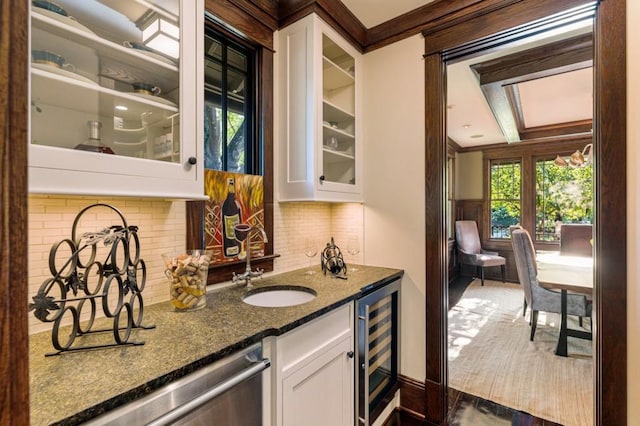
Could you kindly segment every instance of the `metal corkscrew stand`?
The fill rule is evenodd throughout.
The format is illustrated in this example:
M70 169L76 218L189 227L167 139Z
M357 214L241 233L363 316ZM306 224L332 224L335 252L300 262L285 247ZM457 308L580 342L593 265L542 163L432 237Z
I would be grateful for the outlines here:
M143 341L130 341L131 329L153 329L156 325L146 326L142 325L144 307L142 293L146 283L146 264L140 257L140 245L136 226L129 226L119 210L107 204L97 203L86 207L78 213L74 220L71 238L54 243L49 253L49 269L52 276L43 282L29 307L36 318L43 322L53 322L52 343L57 352L44 354L50 356L68 352L127 345L144 345ZM88 232L77 236L77 228L82 215L95 207L105 207L115 212L121 220L122 225L112 225L97 232ZM113 333L113 340L102 343L73 346L78 336L108 332ZM99 329L93 327L99 303L105 317L112 320L112 327ZM100 243L109 248L105 259L101 262L96 259ZM60 255L59 251L69 251L71 254L66 261L59 261L67 255ZM71 326L62 326L63 318L70 318ZM64 329L66 341L61 341L61 333ZM88 320L81 322L83 311ZM134 257L131 256L131 248L135 249Z

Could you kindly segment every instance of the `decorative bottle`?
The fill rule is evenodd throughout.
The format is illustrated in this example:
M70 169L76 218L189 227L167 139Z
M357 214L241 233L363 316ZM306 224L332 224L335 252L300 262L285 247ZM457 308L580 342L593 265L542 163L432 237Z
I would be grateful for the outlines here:
M73 149L102 153L111 154L116 154L109 146L102 145L100 135L100 131L103 124L99 121L89 121L87 122L89 129L89 137L85 143L79 144Z
M228 191L227 196L222 206L223 245L223 252L225 257L229 258L237 256L240 251L240 243L236 240L234 227L242 221L241 207L235 197L235 182L234 178L228 178Z

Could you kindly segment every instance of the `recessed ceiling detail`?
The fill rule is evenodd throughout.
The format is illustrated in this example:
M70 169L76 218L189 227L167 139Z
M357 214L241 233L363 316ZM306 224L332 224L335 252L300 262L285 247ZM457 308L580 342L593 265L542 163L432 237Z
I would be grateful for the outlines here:
M560 74L541 79L533 80L517 84L522 107L523 123L525 128L549 125L559 123L565 123L592 119L593 113L593 76L592 67Z
M516 142L527 139L559 136L590 132L592 125L593 93L592 82L592 33L582 35L548 44L488 61L471 65L471 69L475 72L482 91L496 119L507 142Z

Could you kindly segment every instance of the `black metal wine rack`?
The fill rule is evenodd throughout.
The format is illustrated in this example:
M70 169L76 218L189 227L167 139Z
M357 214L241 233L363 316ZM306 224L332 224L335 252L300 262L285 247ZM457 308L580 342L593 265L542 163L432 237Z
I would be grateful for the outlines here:
M43 282L29 307L36 318L43 322L53 322L52 343L57 352L44 354L50 356L68 352L128 345L144 345L143 341L130 340L132 329L150 329L156 327L142 325L144 307L142 292L146 283L146 264L140 257L140 244L137 232L138 227L127 225L126 219L119 210L109 204L97 203L83 208L74 219L71 238L61 240L53 244L49 254L49 269L52 276ZM118 215L122 223L108 226L97 232L86 232L78 237L77 228L81 218L88 211L97 207L109 208ZM75 343L77 338L85 335L109 332L113 333L113 339L105 343L80 345ZM93 328L99 304L105 317L111 319L111 328ZM100 242L108 248L104 261L97 260ZM89 307L88 320L81 322L81 313ZM72 254L65 260L66 254L60 259L60 250L68 250ZM71 316L71 326L63 326L63 318ZM61 332L67 337L63 342Z

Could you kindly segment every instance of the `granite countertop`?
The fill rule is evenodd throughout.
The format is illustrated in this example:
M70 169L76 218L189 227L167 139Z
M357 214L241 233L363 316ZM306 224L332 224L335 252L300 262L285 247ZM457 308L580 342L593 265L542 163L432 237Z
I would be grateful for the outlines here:
M241 297L248 290L243 286L233 286L207 292L207 308L192 312L175 312L169 301L144 307L143 325L155 325L154 330L134 329L128 341L144 341L144 345L116 347L87 351L69 352L56 356L44 357L54 351L51 341L51 331L30 335L30 415L32 425L59 424L78 424L124 403L131 401L240 349L260 341L265 337L282 334L335 308L356 299L365 291L374 289L402 276L403 270L358 265L358 271L349 273L347 280L338 279L318 273L310 275L304 273L308 268L267 276L254 282L254 288L285 284L309 287L317 292L317 298L298 306L272 308L256 307L242 302ZM92 338L113 343L112 333L81 336L73 345L90 343ZM112 321L101 320L110 328ZM94 329L99 325L97 320Z

